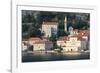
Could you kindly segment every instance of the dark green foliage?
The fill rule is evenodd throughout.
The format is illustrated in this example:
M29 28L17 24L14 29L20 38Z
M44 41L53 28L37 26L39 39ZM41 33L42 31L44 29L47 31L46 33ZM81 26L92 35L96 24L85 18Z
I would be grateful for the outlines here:
M51 35L53 36L49 37L49 40L55 42L57 37L56 35Z
M86 30L90 27L88 23L83 21L78 21L80 22L77 22L74 26L75 29L84 30Z
M57 50L60 54L63 49L60 45L59 47L56 43L56 46L55 44L53 48L56 49L57 49Z
M23 25L22 23L22 32L27 32L29 28L29 25L25 25L27 24Z
M86 13L71 13L57 12L51 12L43 11L45 12L41 11L26 11L28 10L24 11L26 10L22 11L22 23L32 23L32 25L22 25L22 33L23 37L29 37L33 36L38 37L36 36L40 37L44 35L45 34L41 33L41 32L40 28L41 30L41 26L44 20L45 21L54 21L58 22L58 30L59 28L58 33L56 36L56 38L60 37L61 36L65 36L69 34L69 33L64 31L64 19L66 15L68 21L67 22L67 28L70 26L72 26L74 29L85 30L89 29L90 26L88 22L86 22L90 20L90 14ZM53 36L49 38L51 39L49 40L54 40L55 42L55 37ZM83 15L85 18L83 21L81 18ZM75 16L77 15L80 15L80 17ZM24 12L26 12L26 15L24 15ZM32 13L27 13L30 12ZM75 23L72 22L74 21Z
M63 49L61 46L58 46L59 51L60 53Z

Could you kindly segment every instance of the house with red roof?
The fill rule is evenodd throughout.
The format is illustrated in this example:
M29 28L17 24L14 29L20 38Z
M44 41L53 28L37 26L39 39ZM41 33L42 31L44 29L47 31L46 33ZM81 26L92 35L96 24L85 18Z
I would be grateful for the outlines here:
M89 32L87 31L82 31L78 32L79 33L72 35L74 36L68 36L60 37L57 41L57 45L62 47L64 51L79 51L84 50L89 48L89 43L88 45L89 41Z

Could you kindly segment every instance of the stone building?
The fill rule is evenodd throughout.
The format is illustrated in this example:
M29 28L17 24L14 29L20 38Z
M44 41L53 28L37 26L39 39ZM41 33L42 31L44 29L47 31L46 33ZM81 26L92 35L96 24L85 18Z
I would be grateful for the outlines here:
M33 38L35 37L29 39L29 44L33 46L33 51L46 50L51 50L53 47L53 43L50 41L41 39L37 37Z
M79 34L78 32L76 36L76 34L72 36L70 36L60 37L57 41L57 45L62 47L64 51L79 51L87 49L89 49L89 32L87 31L80 31Z
M45 21L44 23L43 21L42 28L42 33L44 33L44 37L51 37L53 35L51 34L57 35L58 27L58 22L54 21Z

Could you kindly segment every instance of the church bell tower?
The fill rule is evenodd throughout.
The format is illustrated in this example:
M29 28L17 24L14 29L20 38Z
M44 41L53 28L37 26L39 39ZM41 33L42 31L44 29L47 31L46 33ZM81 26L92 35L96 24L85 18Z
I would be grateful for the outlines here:
M64 24L64 31L67 32L67 17L65 15Z

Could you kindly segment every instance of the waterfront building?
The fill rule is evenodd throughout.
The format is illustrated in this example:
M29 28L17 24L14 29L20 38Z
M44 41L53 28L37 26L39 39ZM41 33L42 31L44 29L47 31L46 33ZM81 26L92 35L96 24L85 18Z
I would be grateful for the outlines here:
M51 50L53 47L53 43L50 41L38 38L39 37L34 37L29 39L29 44L33 46L33 51L46 50Z
M89 49L89 43L88 45L89 41L89 35L88 31L83 31L85 30L78 32L80 33L75 34L72 36L68 36L60 37L57 41L57 45L62 47L64 51L79 51L87 49Z
M22 42L22 51L24 51L28 49L28 39L23 39Z

